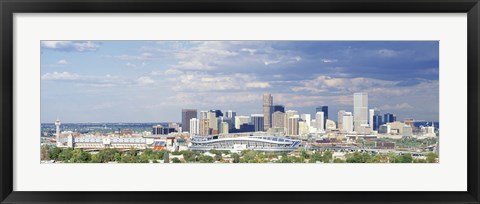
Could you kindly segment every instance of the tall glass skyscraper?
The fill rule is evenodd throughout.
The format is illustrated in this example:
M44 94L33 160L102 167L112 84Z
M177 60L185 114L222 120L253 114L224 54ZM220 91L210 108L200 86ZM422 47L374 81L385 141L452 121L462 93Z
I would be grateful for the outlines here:
M276 111L280 112L285 113L285 107L282 105L274 105L273 108L273 112L278 112Z
M182 109L182 131L185 131L190 132L190 120L193 118L197 118L197 110L195 109Z
M262 114L252 114L250 118L251 118L251 122L254 126L254 130L255 132L260 131L264 131L264 115Z
M326 121L328 118L328 106L320 106L316 108L316 112L314 113L323 112L324 117L323 118L323 129L326 129L325 124L326 126Z
M354 105L353 103L354 109L354 114L353 112L354 120L354 130L358 130L361 125L364 124L368 124L368 95L369 94L360 92L361 93L354 93L353 98L354 96Z
M266 93L264 94L263 95L263 105L264 123L264 130L268 130L271 126L272 128L272 122L273 104L273 98L271 94Z

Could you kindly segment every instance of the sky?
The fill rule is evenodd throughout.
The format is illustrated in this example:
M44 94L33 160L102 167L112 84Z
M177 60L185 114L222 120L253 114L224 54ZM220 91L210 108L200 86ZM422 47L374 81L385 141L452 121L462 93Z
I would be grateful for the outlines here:
M63 122L181 122L181 108L193 108L199 111L214 109L237 111L237 115L248 115L262 113L262 93L272 93L274 104L286 105L286 109L314 115L316 106L329 106L329 118L336 120L339 109L353 112L353 92L368 92L369 108L377 108L381 114L395 113L398 120L413 118L417 120L439 121L439 41L41 41L41 123L53 123L57 117Z

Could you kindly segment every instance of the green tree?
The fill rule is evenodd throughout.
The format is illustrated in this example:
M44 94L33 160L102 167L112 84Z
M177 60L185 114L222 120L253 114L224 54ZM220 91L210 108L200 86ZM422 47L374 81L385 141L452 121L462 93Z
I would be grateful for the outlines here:
M409 153L401 155L399 157L399 163L412 163L413 159L412 155Z
M71 162L78 163L85 163L90 161L91 159L91 154L87 152L85 152L80 149L75 149L72 154L71 161Z
M425 155L426 159L427 162L430 163L436 163L437 161L438 155L436 153L430 152Z
M310 160L308 161L311 163L316 163L318 160L319 162L323 160L323 158L320 152L316 152L314 153L310 156Z
M336 158L332 161L335 163L345 163L345 161L341 159L337 158Z
M51 146L53 147L49 147L48 152L49 158L53 160L58 160L59 155L62 151L63 150L55 146Z
M164 163L169 163L170 162L169 157L169 153L164 153L163 156Z
M325 151L322 156L323 157L322 160L324 163L330 163L331 159L332 161L333 152L329 151Z
M214 162L214 158L210 156L202 154L199 156L199 162L202 163L212 163Z
M175 163L181 163L181 160L175 157L175 158L172 159L172 162Z
M236 153L233 153L232 155L233 159L233 163L239 163L240 161L240 155Z
M73 155L73 148L65 148L67 149L62 149L62 150L59 154L58 159L65 162L70 162L71 159Z

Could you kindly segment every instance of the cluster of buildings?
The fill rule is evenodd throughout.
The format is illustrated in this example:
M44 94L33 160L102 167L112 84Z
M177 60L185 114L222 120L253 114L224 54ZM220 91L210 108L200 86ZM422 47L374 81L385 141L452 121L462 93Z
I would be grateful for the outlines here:
M354 140L360 137L367 138L388 137L392 136L407 137L415 135L422 137L436 137L434 126L415 127L413 119L406 119L402 122L398 121L395 114L387 113L381 115L379 109L368 109L368 93L353 93L353 112L342 110L338 112L337 122L329 118L329 106L318 106L315 110L315 114L301 114L295 110L286 110L284 105L273 105L273 95L265 92L262 105L263 112L249 115L237 115L236 111L206 110L198 112L197 109L182 109L182 123L169 123L168 126L158 125L153 126L151 132L136 133L126 130L117 134L101 135L92 135L69 132L60 133L60 120L56 120L56 145L60 147L69 147L87 149L95 149L110 148L127 149L131 148L142 149L150 148L155 149L167 149L173 151L185 149L204 151L215 149L237 151L248 149L275 152L288 152L305 145L302 141L303 136L312 136L325 139L332 136Z

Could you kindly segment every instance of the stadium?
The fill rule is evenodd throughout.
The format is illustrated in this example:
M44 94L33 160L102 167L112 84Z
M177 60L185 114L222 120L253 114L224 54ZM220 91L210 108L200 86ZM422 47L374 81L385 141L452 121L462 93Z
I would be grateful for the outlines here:
M191 144L189 147L190 150L198 151L221 150L228 150L234 152L245 150L252 150L266 152L290 152L300 147L302 141L292 139L279 137L269 136L241 136L239 137L195 137L191 139Z

